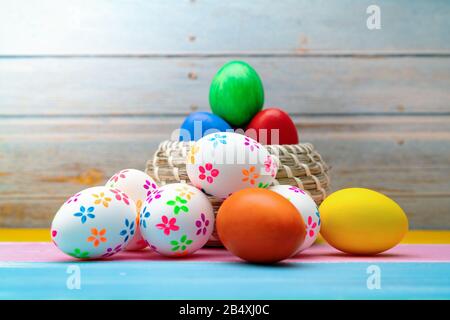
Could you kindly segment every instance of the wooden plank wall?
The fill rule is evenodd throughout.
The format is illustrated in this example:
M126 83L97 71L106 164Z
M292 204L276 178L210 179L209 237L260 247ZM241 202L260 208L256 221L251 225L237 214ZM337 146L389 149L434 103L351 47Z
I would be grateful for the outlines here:
M55 0L25 1L0 0L0 227L47 227L54 213L66 197L87 186L101 184L114 172L125 167L143 168L160 141L169 138L172 130L177 128L185 115L194 110L208 110L209 82L219 67L230 59L243 59L252 64L262 76L266 92L266 106L280 106L292 114L299 129L301 140L312 142L332 167L332 186L334 190L352 186L374 188L394 198L406 210L413 228L438 229L450 228L450 1L375 1L381 8L382 30L371 31L366 28L366 9L373 1L358 0L322 1L293 0L217 1L212 0L118 1L72 1L68 3Z

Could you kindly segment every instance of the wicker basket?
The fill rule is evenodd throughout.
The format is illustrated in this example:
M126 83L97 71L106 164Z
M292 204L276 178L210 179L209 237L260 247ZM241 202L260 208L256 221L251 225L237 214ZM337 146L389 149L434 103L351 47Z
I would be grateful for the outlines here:
M277 173L275 184L290 185L294 185L308 192L319 206L326 196L329 189L330 181L328 174L329 168L310 143L305 143L296 145L267 145L266 147L271 154L275 155L278 159L278 165L279 169ZM152 159L147 162L146 169L146 173L149 175L160 185L171 183L182 182L190 183L186 170L186 157L193 142L164 141L159 146ZM212 204L216 215L223 200L212 196L208 196ZM212 246L220 246L221 244L215 230L207 245Z

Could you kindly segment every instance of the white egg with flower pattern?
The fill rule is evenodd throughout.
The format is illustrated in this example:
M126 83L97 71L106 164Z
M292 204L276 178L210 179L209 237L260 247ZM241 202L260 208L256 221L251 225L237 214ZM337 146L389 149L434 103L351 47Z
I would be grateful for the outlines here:
M135 215L136 217L136 208L133 202L128 199L128 195L118 190L113 190L106 187L94 187L83 190L70 198L63 204L54 217L51 228L51 237L56 246L63 252L73 257L81 259L91 259L111 256L120 251L128 244L135 232L136 228Z
M154 250L159 253L166 256L178 257L188 255L193 253L205 245L214 229L214 215L212 206L206 195L198 189L192 186L181 183L175 183L162 186L148 197L141 212L140 221L140 227L143 236Z
M320 231L320 216L318 208L315 202L308 193L301 189L295 186L285 185L276 185L269 189L285 197L294 205L301 215L304 221L306 228L307 233L305 239L303 243L296 252L296 254L310 247L314 243L317 238Z
M110 178L106 184L107 187L120 190L126 193L132 201L133 200L136 206L136 224L137 226L135 234L125 249L131 251L136 250L140 250L146 247L147 245L141 234L139 226L139 215L146 198L154 191L157 189L157 185L153 179L145 173L139 170L133 169L125 169L116 173Z
M270 155L267 149L255 140L246 136L240 134L229 132L220 132L207 135L200 139L192 145L186 160L186 167L187 173L192 184L206 193L223 199L228 197L232 193L245 188L266 188L270 186L275 179L278 167L274 156Z

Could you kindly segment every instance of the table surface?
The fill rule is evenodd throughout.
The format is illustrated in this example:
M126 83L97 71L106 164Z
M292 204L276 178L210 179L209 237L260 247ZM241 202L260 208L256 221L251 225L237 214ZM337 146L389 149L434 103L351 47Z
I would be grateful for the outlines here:
M222 248L205 248L190 257L179 259L166 258L148 250L137 252L123 252L106 260L98 261L78 261L61 253L48 239L48 230L0 229L0 298L9 299L242 299L450 299L450 231L411 231L400 245L382 254L370 257L346 255L337 251L321 240L302 254L275 265L258 265L245 263ZM79 276L80 289L73 288L74 276ZM373 289L374 276L379 277L380 287Z

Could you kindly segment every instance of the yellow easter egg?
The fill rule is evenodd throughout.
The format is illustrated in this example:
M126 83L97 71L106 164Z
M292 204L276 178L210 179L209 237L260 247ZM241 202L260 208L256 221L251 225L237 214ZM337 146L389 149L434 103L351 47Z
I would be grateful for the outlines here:
M388 197L382 194L372 190L361 188L350 188L336 191L325 199L319 208L321 219L321 234L328 243L335 248L346 253L362 255L374 255L385 251L393 247L399 243L408 231L408 220L403 210L398 204Z

